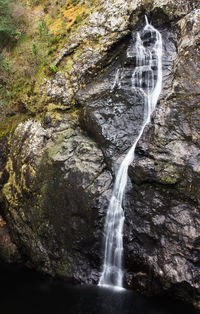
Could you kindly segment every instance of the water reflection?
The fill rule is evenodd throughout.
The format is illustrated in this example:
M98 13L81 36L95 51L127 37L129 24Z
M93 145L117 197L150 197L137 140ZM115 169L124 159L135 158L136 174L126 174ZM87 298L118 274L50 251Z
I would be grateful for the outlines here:
M58 314L180 314L196 314L196 312L189 306L182 303L173 301L169 299L155 299L143 297L130 291L115 291L105 288L90 286L77 286L47 278L36 273L28 271L18 271L2 269L0 264L1 291L0 296L0 314L41 314L39 313L47 314L51 313Z

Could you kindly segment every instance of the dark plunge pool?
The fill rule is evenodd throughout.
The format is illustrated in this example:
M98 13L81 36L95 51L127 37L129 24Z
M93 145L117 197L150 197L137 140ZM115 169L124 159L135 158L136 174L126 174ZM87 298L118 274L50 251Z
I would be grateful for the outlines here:
M1 288L0 299L0 314L19 314L40 313L47 314L51 313L60 314L180 314L196 314L193 308L188 305L166 298L147 298L130 291L117 292L92 286L76 286L60 281L47 278L37 273L26 270L17 270L0 264L0 284Z

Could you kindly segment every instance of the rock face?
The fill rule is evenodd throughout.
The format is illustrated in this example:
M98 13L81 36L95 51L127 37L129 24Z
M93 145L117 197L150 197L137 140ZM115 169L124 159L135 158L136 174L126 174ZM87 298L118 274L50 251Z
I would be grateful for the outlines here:
M199 274L199 210L200 162L198 134L199 130L199 62L198 51L199 33L197 27L200 11L196 9L178 22L180 29L181 37L178 43L178 56L175 62L173 74L173 83L168 89L153 117L153 123L145 133L139 144L138 151L138 159L133 162L128 170L133 186L128 192L126 208L126 213L129 218L126 228L126 249L128 253L127 264L131 260L139 261L155 274L165 288L172 284L180 290L182 285L189 290L196 287L196 296L198 295L200 279ZM133 285L137 284L137 280L134 279ZM137 263L132 266L137 268Z
M4 203L0 201L0 258L5 261L8 262L16 261L20 260L20 255L16 246L12 241L12 240L9 233L9 229L6 222L1 215L3 211L4 205ZM8 146L8 137L6 136L1 139L0 140L0 196L2 188L7 181L9 176L8 172L5 168L7 162L9 149Z
M0 256L3 261L8 262L13 262L20 261L21 258L18 250L16 246L12 241L6 223L0 215Z
M129 168L129 179L124 204L126 218L124 232L124 264L126 272L125 285L143 292L156 293L161 289L175 291L175 295L185 298L199 306L200 272L199 248L200 208L199 188L200 184L199 100L200 81L199 32L200 11L197 1L189 2L184 0L176 1L136 1L100 1L98 9L92 14L75 39L69 41L59 54L55 62L59 70L52 80L44 82L42 87L46 92L48 103L56 104L56 111L48 111L39 119L32 119L19 124L13 135L9 139L9 157L6 149L4 161L0 162L3 191L2 204L4 204L2 212L12 239L23 257L31 266L49 273L63 276L83 283L97 283L101 268L103 228L104 219L116 170L125 153L139 133L143 118L143 105L139 96L131 90L131 79L135 64L135 44L136 32L143 27L145 13L163 36L163 91L157 108L139 143L136 152L137 157ZM96 37L101 38L97 45L82 51L80 58L74 59L73 67L67 74L62 71L66 56L71 55L88 37L94 41ZM60 112L70 108L69 114Z
M96 275L96 267L99 263L100 246L101 242L97 229L101 223L97 218L102 205L106 201L112 176L107 172L102 153L94 142L85 135L79 128L75 118L63 115L62 120L53 121L50 117L45 117L43 126L38 122L30 120L19 125L14 134L10 149L10 157L8 165L10 176L8 183L4 187L4 194L9 204L7 219L12 231L12 235L16 243L20 244L22 254L29 259L34 266L49 273L63 275L85 282L91 282Z

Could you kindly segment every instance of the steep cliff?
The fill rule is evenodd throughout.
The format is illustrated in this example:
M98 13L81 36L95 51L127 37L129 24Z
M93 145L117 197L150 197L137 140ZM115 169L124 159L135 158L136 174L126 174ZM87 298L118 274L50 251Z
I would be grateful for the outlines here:
M24 76L15 86L16 101L26 121L22 122L2 140L5 157L1 166L1 214L6 222L13 244L13 250L18 250L23 259L31 266L54 275L60 275L83 283L96 283L101 269L102 253L103 224L116 170L123 156L139 132L143 118L143 104L131 89L131 78L135 65L134 45L137 31L143 27L145 13L163 36L163 88L161 98L152 118L152 122L147 126L136 150L137 158L129 167L129 181L124 203L125 216L124 247L125 285L149 293L157 293L161 289L172 291L177 295L199 306L200 271L199 254L199 234L200 214L199 207L200 153L198 133L200 129L199 120L199 76L200 10L198 1L144 1L102 1L97 2L83 1L71 1L66 6L60 0L56 6L49 1L44 2L44 7L33 6L33 13L45 21L38 34L46 38L40 49L53 49L46 55L46 63L39 61L29 83ZM10 58L17 58L19 52L14 51Z

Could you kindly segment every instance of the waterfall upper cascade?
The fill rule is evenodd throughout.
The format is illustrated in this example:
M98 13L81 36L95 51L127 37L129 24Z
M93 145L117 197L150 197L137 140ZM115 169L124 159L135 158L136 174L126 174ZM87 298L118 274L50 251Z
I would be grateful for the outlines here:
M144 119L139 133L132 146L126 155L121 164L118 171L109 205L107 211L105 226L105 245L103 269L99 282L99 286L106 286L118 289L123 289L123 271L122 267L123 247L123 228L125 216L122 206L123 198L128 176L128 167L135 157L135 148L143 133L145 127L150 121L151 115L155 108L162 88L162 37L159 31L149 24L147 17L145 16L146 24L142 31L137 33L136 44L135 42L136 60L136 66L134 69L132 77L131 87L134 93L139 93L143 100L144 106ZM120 84L120 78L119 71L117 71L114 84L112 85Z

